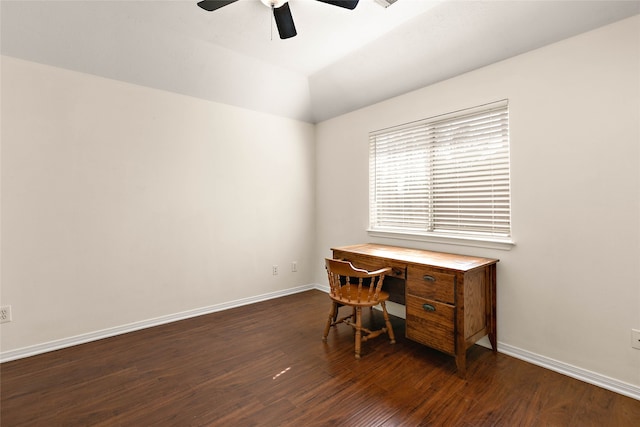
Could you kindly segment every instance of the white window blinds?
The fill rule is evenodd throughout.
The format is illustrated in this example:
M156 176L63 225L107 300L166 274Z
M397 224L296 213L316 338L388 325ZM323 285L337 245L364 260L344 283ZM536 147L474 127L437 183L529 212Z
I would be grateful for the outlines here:
M508 104L507 100L370 133L370 230L377 231L478 238L505 239L510 237L510 197Z

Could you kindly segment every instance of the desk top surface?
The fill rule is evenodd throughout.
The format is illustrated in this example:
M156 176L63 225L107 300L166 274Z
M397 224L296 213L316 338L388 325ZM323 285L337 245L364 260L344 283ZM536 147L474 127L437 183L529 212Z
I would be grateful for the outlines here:
M494 259L447 253L376 244L367 243L340 247L331 248L332 251L343 251L368 256L393 260L416 264L427 265L462 271L466 271L496 263L500 260Z

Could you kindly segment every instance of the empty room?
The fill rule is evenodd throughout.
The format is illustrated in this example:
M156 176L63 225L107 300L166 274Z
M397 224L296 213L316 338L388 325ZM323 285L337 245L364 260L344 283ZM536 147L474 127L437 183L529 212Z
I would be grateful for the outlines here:
M640 1L396 0L90 0L74 1L0 0L0 426L640 426Z

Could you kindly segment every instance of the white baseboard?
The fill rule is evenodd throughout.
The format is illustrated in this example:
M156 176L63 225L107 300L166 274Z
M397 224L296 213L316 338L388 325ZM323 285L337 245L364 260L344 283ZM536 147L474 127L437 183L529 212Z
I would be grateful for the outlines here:
M314 289L328 293L329 289L326 285L315 284L302 286L219 304L169 315L85 334L0 353L0 363L6 362L81 344L147 328L229 309ZM632 384L627 383L562 362L518 348L498 341L498 352L502 353L533 364L606 389L640 401L640 387ZM403 318L405 317L404 306L390 302L387 307L390 314ZM490 348L488 340L480 340L479 344Z
M624 382L578 367L527 351L504 343L498 342L498 352L502 353L571 377L583 381L640 401L640 386L638 386Z
M168 315L93 332L88 333L4 352L0 352L0 363L11 361L69 347L123 334L181 320L225 310L272 299L305 291L318 288L314 285L305 285L297 287L228 302L178 313Z

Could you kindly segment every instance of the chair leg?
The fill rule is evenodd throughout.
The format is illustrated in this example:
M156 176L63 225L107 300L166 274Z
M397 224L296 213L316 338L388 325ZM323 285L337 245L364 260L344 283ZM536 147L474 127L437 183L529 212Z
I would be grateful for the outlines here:
M339 308L343 305L336 303L336 307L333 319L334 324L335 323L337 319L339 312Z
M326 342L330 328L335 320L335 318L337 314L337 303L336 303L332 301L332 304L328 319L325 327L323 336L322 340Z
M356 324L355 337L355 358L360 360L361 348L362 323L361 315L362 307L355 307Z
M388 313L386 307L385 301L381 301L381 306L383 310L383 315L390 340L391 344L395 344L395 337L393 329L389 319Z

